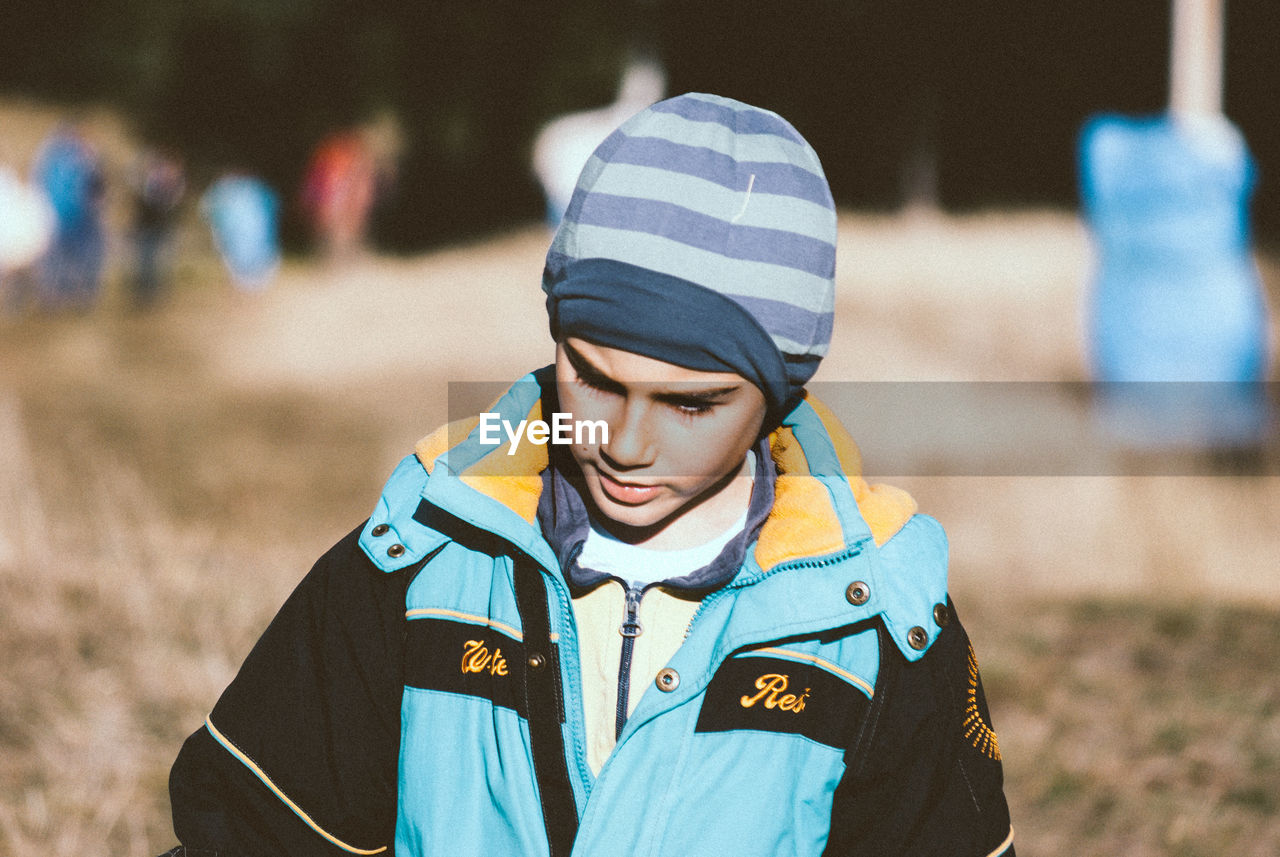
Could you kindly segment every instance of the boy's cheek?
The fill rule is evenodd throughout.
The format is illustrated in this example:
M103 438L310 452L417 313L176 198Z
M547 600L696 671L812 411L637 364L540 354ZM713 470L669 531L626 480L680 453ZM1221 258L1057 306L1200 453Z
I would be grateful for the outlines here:
M603 422L608 426L608 435L612 437L617 427L619 409L616 402L610 402L608 398L593 399L588 397L566 396L561 393L561 412L565 414L570 425Z

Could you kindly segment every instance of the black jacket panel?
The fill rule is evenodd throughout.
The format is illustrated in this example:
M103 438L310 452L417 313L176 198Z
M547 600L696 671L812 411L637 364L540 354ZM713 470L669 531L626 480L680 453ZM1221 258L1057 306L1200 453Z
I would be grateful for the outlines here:
M846 857L915 857L986 857L997 854L1012 857L1010 817L1004 795L1000 756L976 662L967 634L951 609L951 619L923 659L909 664L882 630L882 663L873 706L858 747L847 756L850 767L836 792L832 831L825 854Z
M171 773L170 786L176 834L185 847L242 855L390 853L394 842L403 666L404 600L411 569L389 575L373 567L358 546L358 528L324 555L287 600L213 710L206 725L187 740Z

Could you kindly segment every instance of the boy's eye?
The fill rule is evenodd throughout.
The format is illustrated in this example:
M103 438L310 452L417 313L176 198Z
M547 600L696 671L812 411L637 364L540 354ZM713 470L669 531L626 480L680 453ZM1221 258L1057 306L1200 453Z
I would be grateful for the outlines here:
M710 413L714 407L714 403L697 400L678 400L670 403L671 406L682 415L693 416Z
M682 417L693 417L707 414L713 411L720 402L696 397L684 397L676 395L664 395L657 398ZM606 378L598 378L589 373L575 372L575 382L588 393L598 395L626 395L626 388Z
M616 393L621 391L606 382L588 377L585 377L581 374L577 374L576 379L577 383L592 392L601 393Z

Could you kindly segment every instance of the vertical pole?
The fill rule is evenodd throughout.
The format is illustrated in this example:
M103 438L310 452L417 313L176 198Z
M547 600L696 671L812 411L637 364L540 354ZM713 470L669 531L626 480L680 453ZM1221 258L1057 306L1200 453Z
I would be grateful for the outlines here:
M1176 116L1208 116L1221 114L1223 93L1223 13L1225 0L1173 0L1171 37L1169 110Z

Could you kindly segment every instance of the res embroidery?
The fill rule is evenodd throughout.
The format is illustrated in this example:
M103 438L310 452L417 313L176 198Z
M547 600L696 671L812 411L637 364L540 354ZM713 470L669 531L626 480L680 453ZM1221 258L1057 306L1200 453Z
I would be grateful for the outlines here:
M500 648L495 648L491 653L482 640L468 640L463 643L463 655L461 663L461 670L462 674L483 673L487 672L489 675L504 676L508 675L507 661L502 655Z
M803 710L809 697L810 689L806 687L801 694L785 693L788 688L789 676L782 674L765 674L756 679L754 686L759 692L742 696L739 702L743 708L752 708L759 702L766 708L798 713Z

